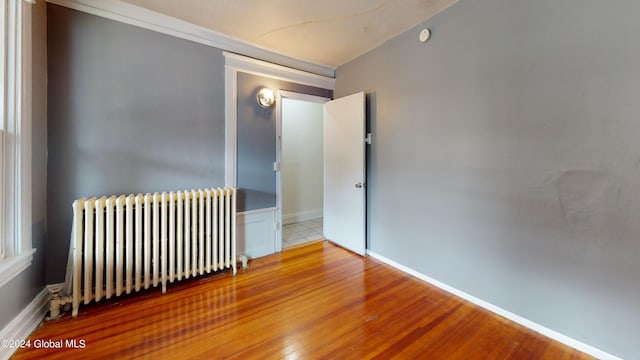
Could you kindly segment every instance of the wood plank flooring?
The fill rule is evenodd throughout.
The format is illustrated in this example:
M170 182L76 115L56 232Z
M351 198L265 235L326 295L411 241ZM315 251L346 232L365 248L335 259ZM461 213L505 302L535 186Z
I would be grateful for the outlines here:
M59 320L46 322L30 336L31 348L19 349L12 359L46 358L51 359L149 358L156 359L480 359L592 359L590 357L402 273L373 259L356 256L323 240L252 261L248 270L240 270L236 277L223 273L171 285L164 296L156 289L113 301L81 307L79 318L73 319L66 315ZM34 344L45 345L43 341L63 348L36 349ZM82 349L72 349L66 340L75 340Z

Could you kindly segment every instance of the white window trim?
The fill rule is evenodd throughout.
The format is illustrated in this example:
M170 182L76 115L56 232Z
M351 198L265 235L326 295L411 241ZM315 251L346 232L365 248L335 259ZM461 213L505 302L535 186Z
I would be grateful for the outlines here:
M5 7L7 21L3 23L5 40L3 50L6 60L4 68L5 81L1 84L4 88L2 102L1 125L3 140L2 179L3 203L0 207L1 215L0 234L5 256L0 262L0 287L7 283L30 265L35 251L32 247L31 230L31 72L31 42L22 40L31 38L31 9L24 10L26 0L5 0L1 6Z

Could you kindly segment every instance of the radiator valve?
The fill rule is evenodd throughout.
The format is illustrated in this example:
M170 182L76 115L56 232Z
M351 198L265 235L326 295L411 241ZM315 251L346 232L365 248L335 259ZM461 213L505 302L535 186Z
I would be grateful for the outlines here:
M248 259L246 255L239 255L238 258L238 260L242 262L242 266L241 269L246 270L244 269L248 269Z
M52 320L56 319L60 317L62 313L61 311L61 307L72 302L72 296L60 296L60 292L55 290L51 292L49 315L45 320Z

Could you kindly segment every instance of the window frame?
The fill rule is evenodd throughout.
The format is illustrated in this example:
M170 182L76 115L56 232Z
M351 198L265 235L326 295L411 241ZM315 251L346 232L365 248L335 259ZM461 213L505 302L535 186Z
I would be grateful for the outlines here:
M4 156L5 152L4 147L5 119L5 92L6 55L6 22L7 4L0 5L0 88L0 229L2 232L2 237L3 241L0 241L0 262L5 258L5 249L6 247L4 239L5 220L4 211L5 204L4 187Z
M0 5L1 27L0 55L2 59L0 63L0 87L0 143L2 147L0 154L0 226L0 244L3 254L0 260L0 288L31 265L34 251L32 247L31 228L31 110L30 102L31 82L31 11L26 6L26 0L6 0Z

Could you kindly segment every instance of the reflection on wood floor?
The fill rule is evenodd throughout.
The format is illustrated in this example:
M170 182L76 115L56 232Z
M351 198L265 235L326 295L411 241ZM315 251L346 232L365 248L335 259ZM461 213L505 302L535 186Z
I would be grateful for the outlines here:
M59 320L47 322L31 335L31 348L19 349L14 359L43 358L134 358L139 357L177 359L195 358L216 359L370 359L412 359L466 359L479 358L502 359L588 359L585 355L391 268L373 259L356 256L323 240L252 261L248 270L240 270L236 277L224 273L171 285L165 295L153 290L122 299L81 307L79 317L73 320L67 315ZM44 341L62 348L34 349L35 341ZM68 340L75 340L80 349L73 349Z

